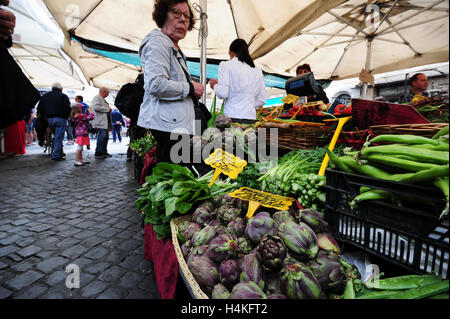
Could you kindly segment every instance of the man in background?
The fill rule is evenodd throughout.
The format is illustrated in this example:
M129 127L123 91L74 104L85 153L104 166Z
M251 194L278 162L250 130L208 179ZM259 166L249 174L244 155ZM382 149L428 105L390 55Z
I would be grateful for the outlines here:
M109 90L103 86L99 91L99 94L94 97L91 104L95 115L95 117L92 124L94 128L98 129L97 143L95 153L95 159L103 159L107 158L112 157L107 151L107 146L109 138L109 125L111 121L110 114L112 110L108 103L105 99L109 94Z
M416 73L418 74L414 74L409 80L409 83L411 87L411 89L408 94L403 97L402 99L402 103L410 103L416 95L419 96L428 97L428 95L425 91L428 89L429 81L428 77L425 74L421 73Z

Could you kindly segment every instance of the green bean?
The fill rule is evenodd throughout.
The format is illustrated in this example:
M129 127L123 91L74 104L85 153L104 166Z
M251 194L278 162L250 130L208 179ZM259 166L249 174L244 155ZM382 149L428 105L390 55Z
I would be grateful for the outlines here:
M437 283L419 287L400 292L389 297L386 299L420 299L447 292L449 291L449 280L445 280Z
M449 294L447 293L442 293L444 294L440 294L434 295L433 296L426 298L429 299L449 299Z
M387 191L379 190L371 190L361 194L354 198L352 202L350 204L351 207L355 207L358 202L369 200L382 200L391 199L391 193Z
M365 283L366 287L371 289L384 290L402 290L416 288L427 285L436 283L442 281L441 277L434 275L409 275L405 276L402 276L382 279Z
M392 145L384 145L380 146L369 147L362 150L361 153L363 156L367 156L371 154L390 155L403 155L410 156L419 162L423 162L441 164L449 164L449 153L442 151L437 151L422 149L414 148L406 146Z
M387 142L393 143L412 144L429 144L437 146L439 143L438 141L424 137L415 135L394 135L387 134L383 135L380 135L374 138L370 141L370 143L374 143Z
M383 290L381 291L370 291L359 296L355 299L385 299L398 293L402 291L394 290Z
M436 146L429 144L419 144L409 145L409 147L426 149L430 150L439 151L449 151L449 146L448 142L444 142L440 141L440 144Z
M369 161L398 168L404 169L409 171L416 172L427 169L439 167L439 165L428 163L424 163L402 159L390 156L378 155L369 155L367 158Z
M401 177L396 181L402 182L409 183L418 183L422 182L433 181L439 178L446 176L448 176L449 172L449 165L442 165L444 166L440 166L420 171L411 175L412 174L405 174L402 178L400 173L396 175Z
M449 126L446 126L443 128L432 137L432 139L437 139L442 136L450 134L449 133Z
M344 299L354 299L356 298L355 291L353 285L353 280L351 279L349 280L348 280L344 291L343 298Z

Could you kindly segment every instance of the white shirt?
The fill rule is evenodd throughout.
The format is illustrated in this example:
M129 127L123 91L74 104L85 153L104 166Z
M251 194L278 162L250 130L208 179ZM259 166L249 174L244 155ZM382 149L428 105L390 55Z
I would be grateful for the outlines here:
M214 88L215 94L222 99L228 98L224 108L224 114L232 118L256 120L256 108L262 106L266 103L265 84L262 71L258 67L252 68L247 64L240 61L235 56L232 60L220 63L218 74L219 74L218 83Z

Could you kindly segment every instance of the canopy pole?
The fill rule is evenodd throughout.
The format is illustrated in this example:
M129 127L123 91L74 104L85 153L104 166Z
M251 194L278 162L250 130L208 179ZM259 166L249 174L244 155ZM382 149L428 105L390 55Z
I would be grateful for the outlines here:
M201 21L200 33L201 39L201 55L200 59L201 63L201 73L200 71L201 79L201 83L204 87L204 91L201 100L202 104L206 104L206 91L207 79L206 75L207 69L207 38L208 34L207 30L207 0L200 0L201 13L201 17L200 15Z
M369 73L370 71L371 64L372 48L372 44L373 38L369 38L367 41L367 51L366 58L365 71L366 69ZM362 98L365 99L367 98L368 84L367 82L363 82L362 93Z

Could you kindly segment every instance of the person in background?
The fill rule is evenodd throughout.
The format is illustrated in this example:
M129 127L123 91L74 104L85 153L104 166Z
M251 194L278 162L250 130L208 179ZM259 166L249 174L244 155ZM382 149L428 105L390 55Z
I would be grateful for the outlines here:
M429 97L426 91L428 89L429 81L428 77L425 74L421 73L417 73L412 76L409 80L409 85L410 83L411 88L408 94L405 95L402 99L402 103L410 103L416 95L425 97Z
M80 104L72 108L71 116L72 120L75 125L75 130L77 138L76 140L77 148L75 155L75 159L74 166L78 167L91 163L87 161L83 161L83 156L82 154L83 150L83 146L89 146L90 144L89 133L88 128L88 124L90 120L94 119L94 114L84 114L82 110L82 106Z
M89 105L84 102L83 100L84 100L83 96L76 96L75 98L75 102L79 103L80 105L81 103L82 109L82 113L84 114L89 113Z
M71 111L70 105L70 101L67 95L63 93L63 89L61 83L54 83L52 86L52 91L43 95L37 107L37 113L42 115L47 119L49 127L53 131L55 136L54 143L54 149L51 155L51 159L55 161L60 161L65 160L63 150L63 142L66 129L67 121Z
M29 146L33 144L33 121L35 120L35 116L33 108L32 110L31 108L30 112L31 113L24 118L26 125L26 146Z
M92 124L94 128L98 129L97 143L95 153L95 159L103 159L112 157L107 151L107 146L109 138L109 128L111 120L110 115L112 110L108 103L105 99L109 94L109 90L103 86L99 91L99 94L94 97L91 104L94 112L95 117Z
M179 42L186 37L187 32L193 29L195 22L192 10L187 0L155 0L154 5L153 18L159 29L155 29L146 36L140 45L139 54L144 72L144 95L140 110L137 126L143 128L149 128L158 144L156 158L156 162L172 162L170 154L173 146L178 143L178 139L194 134L195 112L194 108L198 98L202 96L204 89L203 85L192 80L188 70L185 57L179 46ZM176 139L171 139L171 133L178 135Z
M243 123L248 122L254 122L256 119L256 109L263 106L266 102L266 98L264 77L262 71L254 64L253 60L250 56L247 43L242 39L236 39L231 44L229 48L230 61L222 62L219 64L218 79L210 79L209 84L219 98L227 100L224 107L224 114L229 117L234 121Z
M321 101L325 104L329 104L330 103L328 98L326 94L321 85L318 85L320 92L318 95L308 96L308 102ZM312 72L309 64L303 64L299 66L298 66L296 70L296 73L297 77L307 73Z
M112 130L113 142L115 143L117 138L118 139L120 144L122 142L121 131L122 126L126 126L122 115L117 109L115 109L111 112Z

